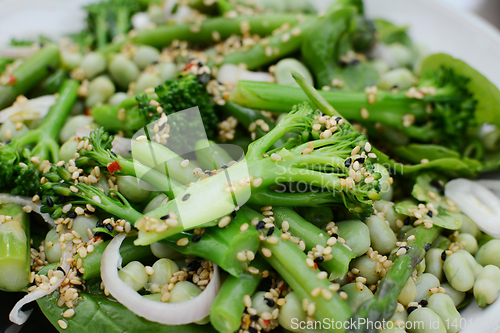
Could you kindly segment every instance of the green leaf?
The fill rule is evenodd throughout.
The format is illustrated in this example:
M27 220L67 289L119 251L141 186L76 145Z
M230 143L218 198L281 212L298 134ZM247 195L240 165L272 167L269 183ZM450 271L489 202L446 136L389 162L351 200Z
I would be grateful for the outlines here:
M475 112L475 118L479 124L486 122L500 126L500 90L485 77L466 63L447 54L434 54L423 60L421 66L421 73L428 71L435 71L442 67L451 68L458 74L469 78L470 80L467 84L467 88L474 96L478 103Z
M372 21L375 25L380 42L387 44L399 43L409 47L412 47L413 44L411 38L407 35L408 26L397 26L390 22L382 19L376 19Z
M444 158L454 158L459 159L460 155L459 153L446 147L438 145L430 144L410 144L406 146L400 146L395 148L394 153L400 157L412 163L420 163L421 160L426 159L430 161L436 160Z
M176 326L169 326L147 321L147 320L136 315L119 303L106 297L97 295L91 295L84 293L79 293L80 299L75 309L75 314L72 318L66 319L62 317L62 313L66 310L66 307L62 308L57 306L57 301L59 297L59 293L57 291L42 298L37 301L42 311L47 318L60 332L73 333L85 333L104 332L108 333L119 332L124 333L131 332L180 333L208 333L217 332L209 325L200 326L195 324ZM57 320L64 320L68 325L67 329L63 330L59 326Z

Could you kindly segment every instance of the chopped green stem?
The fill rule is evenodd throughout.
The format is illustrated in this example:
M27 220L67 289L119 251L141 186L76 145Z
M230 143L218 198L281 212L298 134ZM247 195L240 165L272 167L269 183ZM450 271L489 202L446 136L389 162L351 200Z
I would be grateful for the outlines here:
M224 281L210 310L210 322L218 332L225 333L232 333L238 331L241 323L241 318L245 308L244 301L245 295L253 296L262 278L262 274L252 274L248 272L244 272L237 277L230 276ZM257 258L252 262L252 266L258 269L262 272L269 267L266 262L259 258Z
M207 228L204 234L199 235L184 232L170 237L161 242L184 254L195 256L210 260L217 264L224 270L235 277L237 277L245 271L248 266L248 261L239 261L237 258L238 253L249 251L256 253L259 247L259 232L251 226L243 231L240 230L244 224L249 224L248 220L243 213L237 213L235 217L227 227L221 228L217 227ZM179 245L179 239L187 238L190 242L186 245Z
M11 105L19 95L27 93L30 89L34 87L46 77L50 74L53 69L58 68L60 61L60 57L59 50L57 45L48 45L26 60L14 70L11 77L15 81L7 85L0 85L0 110L5 108Z
M393 264L386 275L381 281L377 289L375 297L363 303L356 313L351 318L356 322L360 322L362 318L366 319L365 323L368 322L375 322L389 319L395 313L397 302L397 298L401 292L407 281L411 276L417 266L425 256L425 247L427 243L432 243L439 233L442 228L434 227L428 229L422 226L418 226L407 233L405 239L413 234L416 238L412 241L408 241L408 249L406 254L396 257ZM379 330L370 329L364 324L355 329L348 330L348 332L355 332L374 333Z
M226 165L230 162L234 160L224 148L213 141L209 140L201 140L196 144L196 148L195 152L197 161L204 170L216 170Z
M279 192L270 190L266 190L259 193L253 194L247 203L259 205L267 205L287 207L316 207L327 204L342 204L343 202L341 196L337 195L330 191L326 191L295 193ZM282 186L286 189L284 185L280 185Z
M319 227L321 227L331 221L333 221L334 216L331 207L325 206L318 207L304 206L306 207L301 207L297 210L303 218L307 221Z
M327 242L330 237L328 234L304 219L296 212L288 208L274 208L275 223L281 228L284 221L287 221L289 225L288 231L293 235L301 239L305 242L307 252L318 245L325 247L327 246ZM348 273L350 261L355 257L354 253L339 242L336 242L335 245L331 246L332 250L333 259L323 262L319 264L330 273L330 280L342 278Z

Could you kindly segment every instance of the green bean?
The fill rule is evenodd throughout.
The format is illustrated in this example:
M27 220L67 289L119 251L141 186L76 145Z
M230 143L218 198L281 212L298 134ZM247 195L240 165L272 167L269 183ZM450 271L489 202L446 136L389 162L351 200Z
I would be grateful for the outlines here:
M7 85L0 85L0 110L4 109L12 104L18 96L26 93L34 87L46 77L50 74L49 68L58 68L60 63L60 57L58 45L47 45L32 56L24 61L16 68L12 71L12 77L15 78L15 82Z
M182 258L183 256L181 253L175 250L170 247L163 244L159 242L155 242L150 245L150 248L153 255L158 258L166 258L171 259L173 260Z
M380 279L380 275L377 272L377 266L378 260L373 260L369 257L365 255L355 258L351 263L350 268L356 268L360 270L359 275L366 278L367 280L366 284L375 284Z
M439 281L443 281L444 277L443 268L444 261L443 263L442 256L443 250L442 250L438 248L431 248L426 254L425 258L426 260L426 267L425 272L434 275Z
M93 118L89 116L83 115L79 115L70 118L66 121L63 127L60 132L59 137L60 142L63 143L67 141L76 134L76 127L84 127L89 125L93 123Z
M439 315L429 308L421 307L411 312L408 318L408 333L447 333L445 326Z
M143 72L145 73L140 74L138 78L134 89L134 93L137 94L142 94L148 88L153 88L157 86L160 82L160 78L156 75L152 73L147 72Z
M460 243L463 247L463 249L473 255L477 252L478 248L478 244L476 239L473 235L466 233L461 233L456 237L455 237L454 241Z
M474 237L479 238L481 234L481 232L478 228L476 224L467 216L465 214L461 214L462 219L462 223L460 228L459 231L461 233L467 233L473 235Z
M152 284L156 284L160 286L160 287L170 282L170 280L175 272L180 271L178 266L173 260L163 258L158 260L154 263L152 267L155 273L149 276L148 282Z
M380 78L378 84L378 88L385 90L389 90L395 87L401 90L405 90L411 87L414 83L414 76L412 72L406 68L397 68L383 74Z
M83 70L84 74L87 79L92 79L99 74L103 72L106 68L106 59L101 53L95 52L90 52L85 55L80 64L80 68Z
M468 260L463 254L459 253L454 253L447 257L444 263L443 270L446 277L451 286L455 289L459 291L465 292L473 288L474 282L474 272L472 268L469 264Z
M446 294L450 296L456 308L465 298L466 294L467 293L458 291L452 287L449 283L445 282L447 283L443 283L442 282L441 287L445 288Z
M361 256L367 252L371 244L371 240L370 233L369 229L367 225L360 221L354 220L349 221L344 221L336 223L336 225L338 228L338 235L345 239L346 243L351 249L357 257Z
M96 105L101 104L107 101L115 92L115 87L112 81L105 75L102 75L97 77L90 82L89 87L88 95L85 102L86 107L90 108Z
M431 295L430 290L432 288L439 287L440 283L438 279L433 275L428 273L425 273L417 277L415 284L417 294L415 298L415 301L419 302L423 299L426 299Z
M309 223L298 214L289 208L274 208L275 223L281 228L282 228L284 221L287 221L289 227L288 231L295 236L303 240L306 246L306 250L310 251L311 250L319 245L324 248L328 247L327 242L330 237L327 233ZM326 260L320 263L321 266L330 273L330 278L331 280L344 277L348 270L350 260L355 257L353 253L339 242L336 242L331 248L331 255L334 257L330 260Z
M457 310L451 297L448 295L440 293L436 293L427 298L428 303L427 307L434 311L440 317L443 322L448 333L457 333L460 329L460 325L461 315Z
M143 214L146 214L151 211L167 203L169 200L168 196L164 195L166 194L161 193L150 201L146 206L143 211Z
M142 70L153 63L159 59L160 53L156 48L150 46L144 45L140 46L138 46L133 56L133 60L141 70Z
M417 296L417 291L415 283L412 277L410 277L406 283L404 287L401 292L397 298L397 301L407 307L409 303L414 301Z
M89 217L83 216L85 215L81 215L79 216L78 216L74 219L73 224L72 230L76 231L81 237L82 241L87 242L91 239L89 237L89 231L93 236L93 228L95 228L97 223L99 219L95 216Z
M500 239L493 239L480 247L475 256L478 263L484 266L489 265L494 265L500 268Z
M366 301L374 297L373 293L371 291L368 287L364 286L363 285L362 290L359 290L355 283L349 283L345 285L340 289L347 293L348 297L347 297L346 301L350 308L353 313Z
M50 263L56 263L60 261L61 254L61 250L59 242L59 235L54 227L46 234L45 241L45 254L46 260Z
M298 207L299 212L304 218L305 220L319 227L321 227L329 222L333 220L333 213L330 207L321 206L321 207Z
M404 225L398 232L397 237L399 240L403 240L405 239L405 235L409 232L415 228L411 225Z
M500 291L500 270L497 266L491 265L486 265L482 270L480 274L478 275L474 285L473 293L478 305L481 307L491 304L497 299Z
M1 125L0 130L0 141L6 142L15 139L20 136L28 132L29 130L25 124L21 122L21 126L19 128L9 119L8 119Z
M61 68L58 68L53 72L46 78L35 87L31 90L29 95L32 97L36 97L41 96L57 93L60 89L63 83L68 77L68 72Z
M117 106L121 104L124 100L128 99L130 97L124 92L118 92L109 98L108 103L109 104L113 106Z
M59 151L59 156L61 160L68 162L69 160L74 158L74 155L77 151L77 147L79 142L77 138L72 138L62 144Z
M146 284L148 280L148 275L143 264L138 261L132 261L120 270L119 270L118 274L121 280L122 280L136 291L143 289Z
M77 52L72 52L64 51L62 52L61 53L61 64L63 68L69 71L71 71L80 66L81 63L83 59L83 55L81 53Z
M159 70L159 76L161 81L163 82L167 80L175 78L178 72L178 70L177 66L173 63L162 63L158 66Z
M276 64L275 73L276 80L279 85L282 85L295 87L299 87L299 86L291 74L291 71L294 70L301 74L304 77L306 81L312 85L314 85L313 79L312 75L307 67L301 62L294 58L286 58L281 60Z
M230 276L224 281L210 311L210 320L212 324L219 332L226 333L232 333L238 331L241 321L241 316L245 308L244 299L245 295L253 295L259 284L262 279L262 274L252 274L245 272L238 277ZM267 269L267 264L257 257L251 264L261 271ZM280 313L282 317L285 306L282 306Z
M366 224L369 228L370 234L371 245L373 249L384 255L389 254L391 250L395 248L395 243L397 242L397 238L387 222L379 216L374 215L367 218Z
M146 200L151 194L151 192L145 189L141 188L140 184L140 180L132 176L117 176L117 182L119 192L128 200L132 202L142 202Z
M30 228L29 219L27 215L19 205L9 204L0 206L0 213L5 219L0 226L0 290L13 291L20 291L29 284L31 259L30 258ZM11 217L8 221L6 216Z
M136 64L124 55L122 54L116 54L112 59L109 65L108 69L110 74L114 81L119 87L123 89L127 89L130 83L134 81L138 78L140 72Z
M399 231L400 228L397 226L396 221L398 220L403 221L407 217L404 215L396 213L393 207L394 207L394 203L390 201L383 200L379 200L374 203L374 205L375 209L379 212L381 212L385 215L385 219L389 222L391 229L395 232Z

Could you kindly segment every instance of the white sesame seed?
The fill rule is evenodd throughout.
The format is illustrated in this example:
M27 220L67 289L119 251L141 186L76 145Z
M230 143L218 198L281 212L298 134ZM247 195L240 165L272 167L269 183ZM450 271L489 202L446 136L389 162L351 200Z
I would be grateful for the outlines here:
M58 320L57 322L58 324L61 328L62 329L66 329L68 325L67 324L66 322L62 320Z
M328 277L328 273L323 271L317 274L317 278L320 280L324 280Z
M185 168L189 166L189 161L190 160L187 159L183 160L180 164L181 167Z
M270 236L272 237L268 237L266 240L269 244L273 244L274 245L278 244L279 240L280 239L275 236Z
M243 262L247 261L247 257L245 252L238 252L236 256L237 260Z
M244 303L247 308L251 308L252 306L252 302L251 298L247 293L244 297Z
M178 240L176 244L179 246L185 246L189 243L189 239L187 238L182 238Z
M228 226L231 221L231 217L230 216L226 216L220 219L218 224L219 228L223 228L227 226Z
M315 297L319 296L323 288L320 286L315 288L311 291L311 296L314 297Z

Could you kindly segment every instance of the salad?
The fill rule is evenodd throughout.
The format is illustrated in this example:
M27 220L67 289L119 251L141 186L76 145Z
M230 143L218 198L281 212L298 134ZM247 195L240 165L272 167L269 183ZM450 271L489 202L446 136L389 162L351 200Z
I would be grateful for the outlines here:
M22 326L31 315L22 307L34 300L56 331L63 332L300 332L431 332L456 333L467 324L458 311L474 300L482 308L494 303L500 293L500 202L497 183L475 180L482 174L500 169L500 91L474 68L446 54L426 54L409 38L405 28L384 20L366 18L361 0L338 0L318 14L308 0L216 0L107 0L86 6L87 28L58 42L41 36L36 41L13 40L0 57L0 288L3 292L26 292L9 314L10 322Z

